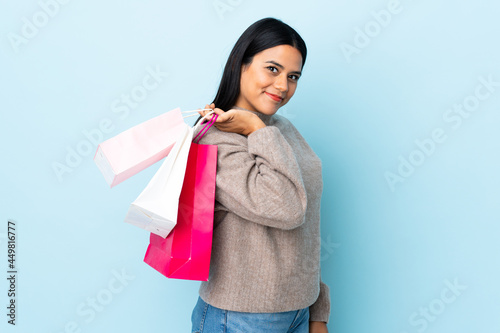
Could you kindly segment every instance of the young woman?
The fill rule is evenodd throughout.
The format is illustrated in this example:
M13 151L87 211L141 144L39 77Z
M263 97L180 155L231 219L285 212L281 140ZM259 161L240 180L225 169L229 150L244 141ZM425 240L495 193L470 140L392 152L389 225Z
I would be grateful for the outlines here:
M281 333L326 332L330 309L329 288L320 279L320 203L322 191L321 161L292 124L276 112L291 99L295 92L305 61L307 52L305 43L295 30L279 20L268 18L253 23L237 41L227 61L217 94L213 103L204 107L214 109L219 116L215 123L203 137L200 143L218 145L218 155L213 242L209 280L201 283L200 296L192 314L192 332L213 333L252 332ZM201 117L208 111L199 111Z

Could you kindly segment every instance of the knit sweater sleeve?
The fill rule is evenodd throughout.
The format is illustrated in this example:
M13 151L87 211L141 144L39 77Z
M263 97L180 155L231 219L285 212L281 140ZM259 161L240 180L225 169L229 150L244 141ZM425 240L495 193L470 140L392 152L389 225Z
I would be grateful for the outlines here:
M329 319L330 311L330 296L329 287L324 282L320 281L320 292L318 298L314 304L309 307L310 317L310 321L322 321L328 323Z
M217 130L211 131L213 135L205 135L206 143L210 143L214 137L218 137L213 144L218 144L218 161L216 183L216 201L222 205L227 211L235 214L244 219L266 226L288 230L295 228L303 224L307 205L306 191L302 179L299 167L292 149L290 145L277 127L273 126L267 126L253 132L247 137L232 133L222 133Z

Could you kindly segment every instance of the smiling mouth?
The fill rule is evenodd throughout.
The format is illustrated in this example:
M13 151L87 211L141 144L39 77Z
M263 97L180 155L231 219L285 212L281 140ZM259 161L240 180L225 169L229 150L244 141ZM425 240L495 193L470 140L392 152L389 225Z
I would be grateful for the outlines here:
M265 92L269 97L275 101L280 102L284 99L283 98L277 95L272 94L267 92Z

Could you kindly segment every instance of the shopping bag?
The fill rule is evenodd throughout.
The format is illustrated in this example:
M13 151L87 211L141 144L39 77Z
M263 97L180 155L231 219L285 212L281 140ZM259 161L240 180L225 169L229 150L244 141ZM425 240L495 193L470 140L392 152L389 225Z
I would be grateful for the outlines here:
M176 139L176 143L146 187L130 206L126 216L124 222L137 226L165 238L176 224L178 211L179 199L183 183L193 133L193 129L184 123L184 129L180 136Z
M171 278L204 281L208 280L212 242L215 195L215 187L217 160L217 145L203 145L193 142L190 147L183 185L179 200L177 224L165 239L153 233L150 234L150 243L145 254L144 262L165 276Z
M179 107L154 118L153 118L135 126L99 144L94 156L94 160L104 177L107 183L112 187L127 179L167 156L173 147L176 139L183 132L185 127L185 123Z

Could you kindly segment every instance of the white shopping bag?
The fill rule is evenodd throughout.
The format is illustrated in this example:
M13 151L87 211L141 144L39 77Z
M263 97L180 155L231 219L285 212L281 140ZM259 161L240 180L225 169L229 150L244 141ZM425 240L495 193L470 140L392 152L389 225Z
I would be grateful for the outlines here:
M193 134L205 119L211 116L210 120L194 139L203 134L213 125L217 118L213 111L206 114L193 128L184 123L183 129L180 135L172 149L146 187L131 205L125 218L125 222L139 227L164 238L166 238L177 222L177 218L180 194L182 189L189 153L193 139Z
M117 135L99 144L93 159L111 188L162 159L169 154L175 143L176 138L180 135L185 125L180 107L136 125Z
M176 224L178 209L179 198L184 179L188 156L193 136L193 128L184 123L184 128L172 149L156 173L143 191L131 205L125 218L125 222L132 224L164 238L167 236Z

